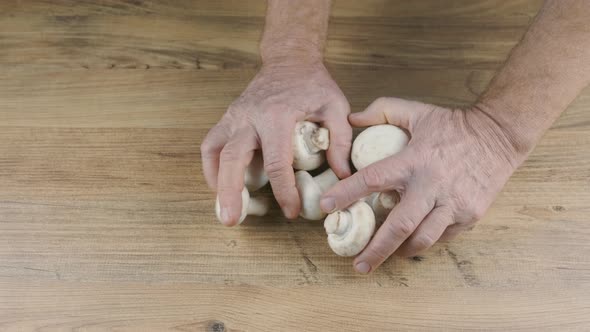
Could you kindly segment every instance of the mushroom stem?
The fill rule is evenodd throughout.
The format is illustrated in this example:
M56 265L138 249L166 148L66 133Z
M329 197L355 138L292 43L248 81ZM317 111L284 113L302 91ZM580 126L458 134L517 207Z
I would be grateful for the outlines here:
M328 169L317 176L313 177L306 171L299 171L295 173L296 185L301 201L301 207L300 216L309 220L320 220L326 216L326 215L321 209L319 204L321 195L329 188L338 182L338 178L331 169Z
M315 123L307 121L296 122L296 124L292 139L293 147L293 167L298 170L312 170L318 168L325 160L325 155L324 150L327 150L329 145L329 133L328 129L319 127L319 125Z
M270 201L265 197L250 197L249 204L247 208L247 215L263 216L267 214L269 210L270 206Z
M261 150L255 150L252 160L248 166L245 173L244 180L245 185L248 191L252 192L257 190L261 188L268 183L269 179L264 169L264 165Z
M383 222L391 211L400 200L399 194L395 190L390 192L380 192L373 193L362 200L370 205L370 206L374 212L377 222L379 223Z
M347 211L338 211L331 214L325 219L324 224L325 230L328 235L333 234L338 236L342 236L347 232L350 227L350 213Z
M400 202L400 197L397 191L394 191L390 192L383 192L379 193L377 197L377 201L379 202L379 207L385 209L390 210L394 208L396 204Z
M327 128L320 127L313 131L308 142L308 146L312 152L316 153L322 150L327 150L329 146L329 132Z
M318 175L314 177L314 179L319 186L322 192L322 193L326 191L332 186L338 182L339 180L335 173L331 169L327 169L327 170Z
M373 199L371 203L372 208L375 213L375 215L381 217L385 218L394 207L400 200L399 194L395 191L387 192L375 193L375 197Z

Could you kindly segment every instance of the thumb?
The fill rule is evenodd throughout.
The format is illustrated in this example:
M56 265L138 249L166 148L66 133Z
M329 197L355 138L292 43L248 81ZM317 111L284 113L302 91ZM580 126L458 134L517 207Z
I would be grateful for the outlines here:
M392 97L380 97L373 102L362 112L358 113L354 113L349 116L349 120L352 125L356 127L366 127L381 124L390 124L407 129L411 132L414 125L418 118L434 106L415 101L411 101Z

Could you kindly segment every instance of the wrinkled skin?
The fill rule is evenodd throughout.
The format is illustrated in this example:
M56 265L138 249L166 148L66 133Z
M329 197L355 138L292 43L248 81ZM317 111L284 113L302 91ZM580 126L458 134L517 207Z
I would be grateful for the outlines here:
M438 240L449 240L462 231L471 228L484 214L511 175L525 157L518 154L509 137L496 122L481 109L476 107L468 110L452 110L423 103L392 98L379 98L362 113L353 114L348 118L353 126L360 127L388 123L407 129L411 136L408 146L401 152L364 168L350 177L341 181L324 194L321 203L322 209L327 212L346 207L370 193L397 190L401 195L401 202L394 208L367 247L356 258L354 264L358 272L366 273L375 269L394 253L404 256L412 256L430 247Z
M292 167L292 135L297 121L307 120L319 123L330 130L330 146L327 152L327 159L331 167L340 179L350 175L348 160L351 144L352 131L347 118L350 111L348 102L321 62L317 61L308 62L291 60L274 63L265 63L240 97L233 102L217 125L211 129L201 146L201 150L205 177L209 186L217 191L221 208L222 223L227 226L234 226L239 219L241 206L240 194L244 184L244 171L252 158L254 150L262 148L265 170L268 174L275 198L288 218L296 218L300 210L300 203Z

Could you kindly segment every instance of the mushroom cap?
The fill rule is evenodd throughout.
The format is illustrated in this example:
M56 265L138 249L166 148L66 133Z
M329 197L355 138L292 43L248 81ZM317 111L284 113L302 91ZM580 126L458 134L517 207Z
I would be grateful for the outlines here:
M299 193L301 204L300 216L309 220L320 220L327 215L320 209L320 198L322 193L321 187L307 171L299 171L295 173L296 187Z
M337 211L328 215L324 222L324 226L328 237L328 242L332 250L338 255L347 257L356 255L363 250L370 240L375 230L375 216L370 206L366 203L362 201L358 201L345 210Z
M359 170L373 163L395 154L402 150L408 144L409 138L407 134L401 129L393 125L386 124L369 127L360 133L354 141L351 152L351 157L353 164L357 170Z
M298 170L312 170L321 166L325 160L325 154L322 148L315 145L312 138L313 134L321 128L318 125L312 122L306 121L297 122L293 135L293 167Z
M244 182L247 189L249 192L255 191L261 188L269 182L268 177L264 169L264 164L261 152L260 150L256 150L252 159L246 170L244 178Z
M243 222L247 215L248 207L250 203L250 196L248 190L244 187L241 193L242 202L241 213L240 217L237 224L241 224ZM221 223L222 219L220 213L220 208L219 197L217 196L215 207L216 216Z

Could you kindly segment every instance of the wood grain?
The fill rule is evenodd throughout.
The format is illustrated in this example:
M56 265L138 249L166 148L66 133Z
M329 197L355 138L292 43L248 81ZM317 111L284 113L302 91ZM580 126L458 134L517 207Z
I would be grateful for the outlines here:
M528 331L548 330L565 331L583 330L590 323L586 289L576 291L526 290L514 292L466 289L462 291L429 289L424 292L417 292L407 288L336 288L332 287L276 288L249 286L203 286L189 284L167 285L153 285L147 293L144 284L120 283L111 288L99 283L85 283L74 286L62 283L49 282L43 287L26 284L11 284L8 297L0 298L0 310L10 319L0 322L0 329L16 331L38 330L43 331L212 331L360 331L489 330L493 329ZM34 298L18 298L22 292L37 292ZM12 317L26 316L29 320L19 320ZM52 308L44 312L32 308Z
M268 217L249 219L243 226L229 229L218 224L213 213L214 194L207 189L201 174L199 143L251 79L259 65L257 45L263 23L264 1L179 0L174 2L137 0L57 1L20 0L0 2L0 331L265 331L580 330L590 329L590 204L590 89L586 89L548 132L524 165L516 172L485 217L474 230L449 243L441 243L422 255L411 259L393 258L369 277L352 271L351 259L338 257L329 250L321 223L300 220L288 223L275 205ZM446 1L360 1L335 0L327 53L329 69L357 112L378 96L393 95L456 107L468 106L481 93L543 2L539 1L450 0ZM267 187L260 195L272 195Z
M258 65L258 43L263 22L264 1L232 1L230 6L211 1L180 1L171 5L150 1L87 1L80 5L78 1L58 1L50 3L30 0L0 5L0 42L3 50L0 54L0 65L12 67L21 65L66 68L180 68L201 69L252 68ZM326 59L329 63L376 67L413 68L447 68L496 69L524 32L540 5L540 1L516 1L499 5L496 1L452 1L448 4L438 1L427 1L421 4L399 2L373 1L373 5L356 4L352 1L336 1L334 8L335 17L331 21Z

